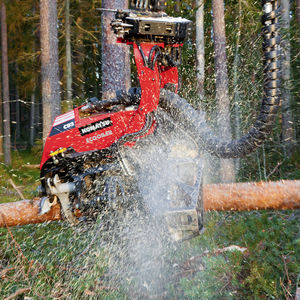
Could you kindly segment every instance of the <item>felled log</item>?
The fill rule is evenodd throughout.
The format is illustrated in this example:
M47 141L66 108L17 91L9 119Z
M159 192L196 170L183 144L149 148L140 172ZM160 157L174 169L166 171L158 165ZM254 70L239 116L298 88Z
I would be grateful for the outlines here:
M56 221L61 219L60 206L59 204L53 206L51 210L47 213L43 215L39 215L39 208L40 198L35 198L32 200L25 200L0 204L0 227L4 227L8 226L8 227L20 225L32 224L43 223L49 221Z
M204 185L203 190L204 209L207 211L215 210L216 211L239 211L262 210L269 210L300 209L300 181L279 181L277 182L259 182L243 183L221 184L214 184ZM41 223L49 221L61 220L60 208L59 204L54 205L49 213L41 216L38 214L39 198L31 200L26 200L15 202L0 204L0 227L21 225Z
M204 185L203 190L204 209L207 211L211 210L222 211L239 211L262 210L268 210L270 209L275 210L296 209L300 209L300 181L282 180L283 181L271 182L251 182L243 183L221 184L214 184Z

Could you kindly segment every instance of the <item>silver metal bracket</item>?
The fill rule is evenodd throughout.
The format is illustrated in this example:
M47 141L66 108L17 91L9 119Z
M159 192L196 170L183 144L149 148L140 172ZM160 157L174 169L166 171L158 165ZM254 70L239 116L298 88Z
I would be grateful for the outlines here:
M52 178L48 178L47 183L48 186L52 195L56 196L58 198L61 205L62 211L65 216L69 222L73 225L77 224L78 220L74 215L71 210L70 199L70 193L74 192L75 190L75 184L71 182L62 183L60 180L59 176L57 174ZM42 208L44 208L44 212L47 209L49 205L45 199Z

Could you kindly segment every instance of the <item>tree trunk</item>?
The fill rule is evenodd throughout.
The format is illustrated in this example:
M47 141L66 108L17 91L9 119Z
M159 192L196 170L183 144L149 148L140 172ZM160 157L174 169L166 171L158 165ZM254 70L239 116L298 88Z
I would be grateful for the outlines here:
M41 130L43 125L42 120L42 99L40 97L36 97L35 100L35 120L35 136L39 138L42 137L42 130Z
M7 45L7 35L6 12L6 7L3 1L1 4L1 30L2 52L2 77L3 99L3 113L4 117L3 122L4 126L4 160L6 165L11 165L11 140L10 117L10 111L9 88L9 79L8 68Z
M36 105L36 88L37 76L33 73L32 80L32 84L33 88L31 94L30 113L30 127L29 132L30 130L29 142L30 146L33 146L35 141L35 128L37 120L36 116L37 112ZM34 39L33 43L32 52L35 53L36 51L36 37L34 31L33 33ZM36 6L34 3L32 10L32 13L34 17L36 13ZM34 71L35 68L35 58L33 58L32 63L32 67Z
M116 44L116 36L111 29L110 23L115 14L111 12L103 11L102 14L102 86L103 98L112 98L116 95L114 91L120 89L124 90L128 90L130 86L130 65L129 46L122 44ZM109 9L128 9L128 0L102 0L102 8Z
M174 11L178 13L180 12L180 0L176 0L175 3ZM195 0L197 1L199 0Z
M241 8L241 0L239 0L239 12L238 25L238 29L236 41L236 45L234 61L233 72L234 97L234 105L235 127L234 125L235 131L235 139L240 139L241 135L240 111L239 105L240 100L239 83L239 74L238 69L240 61L239 56L240 39L241 33L241 17L242 13ZM236 175L239 171L240 165L240 159L238 158L236 159L235 160L235 169Z
M16 80L15 92L15 96L16 100L15 105L15 117L16 127L15 136L16 140L19 140L21 135L20 132L21 132L20 117L20 102L19 100L20 96L19 94L17 81ZM18 74L19 70L18 68L18 64L17 63L15 64L16 74ZM16 148L16 145L15 146Z
M72 97L72 70L71 49L71 43L70 22L70 0L65 0L65 29L66 49L66 79L67 99L67 109L70 110L73 108Z
M290 4L289 0L281 0L281 12L282 28L283 30L281 48L282 46L282 57L281 55L282 63L282 77L283 85L281 90L282 92L282 132L283 142L285 149L286 154L289 158L291 156L295 143L294 135L293 120L291 108L291 95L290 90L291 86L290 77L291 72L290 67L290 8Z
M227 68L226 45L225 25L224 16L224 4L223 0L212 0L213 21L214 41L214 57L215 63L216 85L216 96L218 103L218 109L219 113L218 124L219 132L226 138L230 140L232 139L231 129L230 122L230 103L228 93L228 81ZM222 182L235 182L235 172L234 161L231 159L220 159L220 175Z
M203 101L204 97L204 89L205 71L204 73L205 67L205 52L204 41L205 43L204 36L204 0L196 0L197 9L196 14L196 40L197 62L197 93L200 101Z
M3 153L3 116L2 118L3 114L3 109L2 104L3 106L2 95L2 83L0 79L0 160L2 159Z
M299 27L300 25L300 0L296 0L296 16ZM298 42L300 45L300 31L298 34Z
M58 59L58 49L57 26L57 19L56 0L40 0L40 31L41 43L41 58L42 66L41 70L42 78L42 91L43 113L43 139L45 140L50 130L55 117L60 114L61 109L60 104L59 68Z
M35 85L31 95L30 115L30 145L32 146L34 145L35 135Z

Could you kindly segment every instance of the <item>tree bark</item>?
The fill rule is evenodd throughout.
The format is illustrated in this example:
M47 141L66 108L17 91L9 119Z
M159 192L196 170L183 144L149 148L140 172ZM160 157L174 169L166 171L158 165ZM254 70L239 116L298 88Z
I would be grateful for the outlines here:
M15 114L16 130L15 134L16 140L20 139L21 133L20 116L20 98L19 100L20 96L19 94L18 85L16 81L15 92L16 90L15 95ZM15 65L16 73L17 75L19 71L19 70L17 62ZM16 145L15 146L16 148Z
M180 0L176 0L175 3L174 11L178 13L180 12ZM197 1L199 0L195 0Z
M299 191L300 185L300 180L289 180L291 181L247 182L243 183L221 184L212 184L203 186L203 192L204 210L230 211L242 211L257 210L274 209L278 210L283 209L300 209L300 195Z
M60 94L59 75L58 52L57 23L57 17L56 0L40 0L40 19L41 53L41 58L42 66L41 70L42 76L42 91L43 113L43 140L45 141L50 130L55 117L60 114L61 109L60 104Z
M238 69L240 61L239 56L240 41L241 31L241 17L242 15L241 0L239 0L239 6L238 25L238 29L236 41L236 45L234 61L233 72L234 97L234 105L235 127L234 125L235 131L235 139L240 139L241 135L240 109L239 105L240 100L239 81L239 74ZM236 159L235 160L235 169L236 175L239 171L240 167L240 159L238 158Z
M2 89L2 82L0 79L0 160L2 159L3 153L3 112ZM2 64L1 67L2 69Z
M130 65L129 46L122 44L116 44L116 36L113 32L110 25L111 21L114 16L114 13L105 11L102 14L102 88L103 98L112 98L116 96L114 91L119 89L126 90L130 89ZM109 9L128 9L128 0L102 0L102 8Z
M281 90L282 92L282 134L283 142L285 149L285 153L289 158L292 154L295 143L293 123L293 118L291 108L291 95L290 91L291 85L290 78L291 74L290 65L290 6L290 0L281 0L282 30L283 30L281 48L282 46L282 57L281 55L282 63L282 80L283 85Z
M70 18L70 0L65 0L65 30L66 50L66 79L67 99L67 109L70 110L73 108L72 97L72 68L71 49L71 45Z
M76 38L77 42L74 45L74 50L75 56L74 60L76 65L83 66L84 64L84 58L85 54L83 41L84 36L83 31L79 29L76 33ZM76 94L79 98L84 99L85 97L85 80L86 82L84 71L83 73L83 68L78 70L77 67L74 71L74 87L76 87ZM84 27L83 22L83 18L80 14L76 19L76 22L80 28ZM85 9L84 8L81 0L78 0L79 6L79 10Z
M200 101L203 101L204 97L204 93L205 67L205 50L204 29L204 0L196 0L197 9L196 14L196 40L197 62L197 93Z
M35 128L37 120L36 115L37 115L36 104L36 88L37 76L33 73L32 80L32 86L33 86L31 94L30 111L30 127L29 132L30 130L29 142L30 146L33 146L35 141ZM34 31L33 33L34 39L33 43L32 52L35 53L36 51L36 39ZM33 4L32 13L34 17L36 13L36 6L37 5ZM34 71L35 68L35 58L33 58L32 63L32 67Z
M296 16L298 25L300 26L300 0L296 0ZM298 42L300 45L300 31L298 34Z
M3 144L4 152L4 161L6 165L11 165L11 139L10 116L10 110L9 87L9 80L8 67L7 44L7 34L6 11L6 7L3 1L1 4L1 30L2 52L2 77L3 99L3 111L4 119L3 117L4 131L4 141L3 139L4 145Z
M34 87L31 96L30 114L30 145L32 146L34 145L35 135L35 85Z
M214 59L215 63L216 85L216 96L218 103L218 112L219 110L218 124L219 132L226 138L231 140L232 138L230 122L230 103L228 93L228 81L227 68L226 45L225 25L224 14L224 4L223 0L213 0L212 3L213 18L214 44ZM231 159L220 159L220 178L222 182L235 182L235 170L234 161Z

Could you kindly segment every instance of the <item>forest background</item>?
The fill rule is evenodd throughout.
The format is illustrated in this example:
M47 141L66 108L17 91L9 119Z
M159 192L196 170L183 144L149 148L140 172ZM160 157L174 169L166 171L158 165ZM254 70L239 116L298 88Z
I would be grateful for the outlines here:
M211 214L207 216L207 232L195 242L190 243L186 254L180 257L182 263L201 248L213 249L234 243L248 247L250 254L246 257L240 254L219 256L205 262L208 270L200 273L195 269L192 276L183 276L176 283L174 293L188 298L207 297L228 297L234 292L235 298L254 297L293 299L296 289L297 277L299 273L299 248L300 244L298 218L298 212L258 212L239 214ZM2 68L2 102L10 104L10 136L12 159L8 164L1 155L0 193L2 202L16 201L16 194L8 179L13 180L22 190L26 198L35 197L39 173L25 165L38 164L41 158L43 141L43 115L39 0L11 0L2 2L6 9L8 73ZM96 8L102 7L101 1L89 0L57 0L59 76L61 107L62 112L85 101L90 97L102 95L102 48L101 17ZM299 112L300 88L299 69L300 65L299 44L300 5L298 0L289 2L288 27L282 29L282 48L289 53L288 63L290 76L284 81L284 103L277 118L273 133L262 147L246 158L234 162L234 181L247 181L290 179L300 179L300 161L299 144L300 116ZM231 117L231 136L240 137L253 123L259 109L262 95L263 70L262 66L261 9L260 1L229 0L225 2L225 22L228 83ZM199 85L199 66L197 62L197 12L202 1L168 1L168 14L190 19L195 23L183 51L183 62L180 68L181 86L180 94L196 107L207 112L207 118L213 127L217 127L218 106L214 50L212 0L203 2L205 54L203 83ZM0 249L2 269L13 268L12 273L5 274L2 294L8 296L20 288L30 286L30 293L36 296L39 283L35 277L23 277L16 270L22 266L27 270L26 262L14 258L9 254L16 246L7 231L1 231L1 240L7 249ZM40 278L42 289L46 295L53 293L50 282L55 280L57 266L53 263L46 266ZM206 182L219 182L222 178L221 163L208 156L209 165ZM21 237L31 231L30 227L13 231L17 242L24 246L23 253L30 256L27 239ZM2 109L0 113L0 129L5 137L6 116ZM73 293L93 291L92 283L88 288L84 285ZM4 94L5 75L9 80L9 94ZM283 126L287 113L290 121L288 130ZM69 13L70 36L66 28ZM70 44L71 60L66 56ZM131 81L132 87L137 83L133 75ZM213 283L218 280L219 291ZM2 31L2 56L4 36ZM36 240L43 233L36 233ZM291 133L290 138L285 135L287 131ZM210 275L210 281L202 280ZM279 237L283 230L286 236ZM70 63L71 67L71 89L70 84Z

